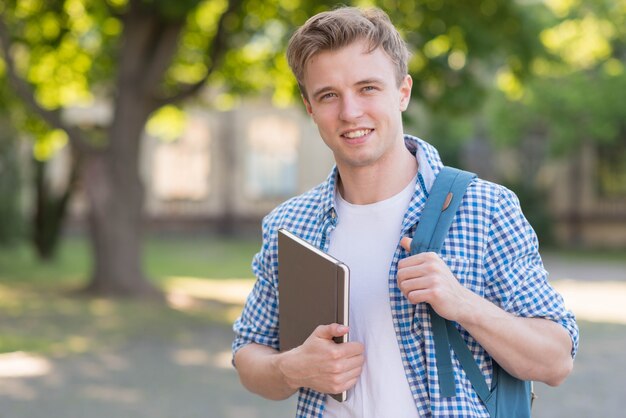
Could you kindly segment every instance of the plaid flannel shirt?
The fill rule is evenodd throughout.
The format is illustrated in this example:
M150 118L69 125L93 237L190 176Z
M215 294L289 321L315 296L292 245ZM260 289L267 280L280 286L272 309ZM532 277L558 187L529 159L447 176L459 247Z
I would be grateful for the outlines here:
M477 178L468 188L440 254L461 284L515 316L547 318L561 324L568 332L572 340L572 357L576 354L578 343L578 328L573 314L565 309L562 298L550 285L539 254L536 235L522 213L516 195L506 188ZM329 236L337 221L334 205L337 171L336 166L325 182L311 190L280 205L263 219L263 247L254 257L252 267L257 280L247 300L241 316L234 324L233 354L246 344L255 343L278 349L278 280L277 229L283 227L324 250L328 250ZM456 397L442 398L439 393L433 337L427 306L423 304L413 305L400 293L396 278L398 261L409 254L398 244L387 278L393 322L405 372L420 417L489 417L486 409L474 391L454 353L452 357L455 371ZM296 417L322 417L326 396L309 388L301 388L298 397ZM422 185L417 181L416 189L403 220L402 236L412 237L427 197ZM490 356L464 329L457 326L490 385L492 374L492 365ZM414 155L421 146L435 175L441 170L442 162L435 148L420 139L406 135L405 144Z

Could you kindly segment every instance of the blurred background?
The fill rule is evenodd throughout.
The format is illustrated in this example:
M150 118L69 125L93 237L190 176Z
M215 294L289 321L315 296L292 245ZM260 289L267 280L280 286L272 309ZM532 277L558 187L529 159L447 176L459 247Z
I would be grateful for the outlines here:
M299 0L0 0L0 409L0 417L286 417L294 415L295 399L274 403L244 392L230 363L231 327L253 282L249 261L260 245L260 219L277 204L323 181L334 162L305 112L283 52L291 32L313 14L338 6L336 2ZM383 0L342 2L349 5L382 7L390 16L412 51L409 69L414 81L413 97L405 118L405 131L438 146L445 163L476 172L483 178L505 184L519 195L525 214L537 231L551 281L577 316L581 327L580 350L572 377L557 389L538 384L535 417L622 417L626 337L626 14L626 0Z

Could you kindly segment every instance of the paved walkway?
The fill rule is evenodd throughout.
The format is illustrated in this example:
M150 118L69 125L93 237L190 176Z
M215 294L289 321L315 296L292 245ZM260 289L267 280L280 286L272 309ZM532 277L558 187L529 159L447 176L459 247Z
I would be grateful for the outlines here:
M271 402L247 393L241 386L229 363L232 334L228 327L216 326L210 329L199 329L183 341L135 340L123 347L105 353L78 355L61 359L51 359L22 354L0 355L0 418L127 418L276 418L293 416L296 401ZM600 322L590 322L580 315L581 345L574 372L560 388L550 388L542 384L535 385L538 396L533 413L534 418L617 418L626 416L622 402L626 392L623 377L626 370L626 357L622 354L626 343L626 323L614 312L621 312L626 298L626 263L576 263L556 257L545 257L556 284L581 300L574 303L584 307L585 295L601 305L604 297L608 305L619 304ZM230 290L227 297L236 298L237 291ZM590 281L596 282L596 286L589 286Z

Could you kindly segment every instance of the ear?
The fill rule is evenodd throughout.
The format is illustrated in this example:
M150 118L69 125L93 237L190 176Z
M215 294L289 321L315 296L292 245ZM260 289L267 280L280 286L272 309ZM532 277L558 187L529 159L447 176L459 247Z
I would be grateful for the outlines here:
M399 88L400 96L400 111L404 112L407 108L410 101L412 86L412 80L411 76L407 74L403 80Z

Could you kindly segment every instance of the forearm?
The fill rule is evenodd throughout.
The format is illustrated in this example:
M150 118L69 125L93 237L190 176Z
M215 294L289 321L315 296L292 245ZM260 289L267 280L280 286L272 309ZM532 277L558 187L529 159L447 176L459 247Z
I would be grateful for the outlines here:
M573 364L573 360L571 356L572 343L568 333L563 327L553 321L541 318L521 318L506 312L490 302L473 293L468 290L467 306L461 317L457 320L506 371L521 379L539 381L555 386L561 383L571 371Z
M249 390L269 399L280 400L288 398L300 387L310 388L322 393L339 393L347 390L354 386L361 372L364 361L364 346L357 342L335 343L332 338L344 336L349 331L348 327L335 323L318 326L302 345L288 351L280 353L269 347L257 344L250 344L240 349L235 356L235 362L242 384Z
M270 347L252 343L240 349L235 356L235 364L242 384L250 391L269 399L276 400L281 400L286 399L292 395L298 389L290 387L278 366L278 362L282 354Z

